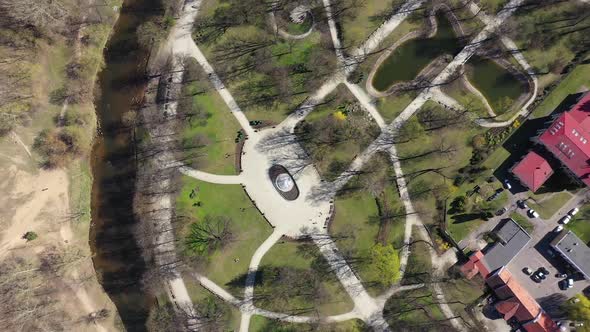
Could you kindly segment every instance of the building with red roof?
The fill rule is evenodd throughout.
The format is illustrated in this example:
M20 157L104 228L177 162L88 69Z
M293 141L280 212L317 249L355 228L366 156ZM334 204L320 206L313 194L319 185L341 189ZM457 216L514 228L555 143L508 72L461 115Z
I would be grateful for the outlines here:
M526 332L555 332L560 330L557 325L548 314L544 312L537 302L518 282L506 268L502 268L494 272L486 279L486 283L494 293L497 299L494 306L498 312L502 315L505 320L514 322L521 326Z
M534 192L538 190L547 179L554 173L552 168L546 160L535 152L531 151L518 163L513 167L511 171L522 184Z
M544 133L539 136L538 141L560 161L569 171L576 178L590 187L590 93L586 93L570 110L559 115Z

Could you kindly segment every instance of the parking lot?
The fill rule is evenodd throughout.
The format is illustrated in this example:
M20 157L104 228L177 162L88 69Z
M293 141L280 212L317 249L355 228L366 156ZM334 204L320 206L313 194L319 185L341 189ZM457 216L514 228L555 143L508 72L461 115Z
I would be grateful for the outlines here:
M508 269L519 282L539 303L548 313L559 314L559 306L565 300L570 298L583 291L586 287L590 286L590 281L578 277L574 279L574 283L572 288L563 291L559 286L559 282L565 279L556 277L557 274L568 273L567 262L551 249L549 244L553 238L558 234L553 231L558 224L557 221L561 218L574 206L578 204L577 199L573 199L555 214L550 220L534 219L530 219L535 227L531 240L527 245L508 265ZM526 267L530 268L534 273L542 266L550 272L546 279L539 283L532 280L531 277L523 272Z

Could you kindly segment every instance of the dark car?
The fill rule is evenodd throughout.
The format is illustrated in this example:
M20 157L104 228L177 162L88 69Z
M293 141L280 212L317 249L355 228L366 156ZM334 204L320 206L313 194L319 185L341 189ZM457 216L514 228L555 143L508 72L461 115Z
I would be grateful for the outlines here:
M496 211L496 215L499 216L503 214L507 211L507 208L503 207L505 208L499 209L500 210Z
M518 207L523 209L528 208L527 204L526 203L524 200L519 200L516 202Z
M544 267L540 267L538 270L544 274L547 275L549 275L549 271Z
M539 283L541 283L542 280L536 273L532 275L531 278L534 282Z

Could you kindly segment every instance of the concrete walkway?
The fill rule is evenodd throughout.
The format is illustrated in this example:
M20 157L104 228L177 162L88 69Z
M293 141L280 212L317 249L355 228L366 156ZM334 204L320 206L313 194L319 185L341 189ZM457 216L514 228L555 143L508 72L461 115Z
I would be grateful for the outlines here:
M215 88L247 134L242 161L243 172L236 176L224 176L211 174L187 168L180 168L183 173L201 180L224 184L242 184L257 207L275 229L271 235L255 252L250 262L246 284L244 301L239 301L220 287L204 277L197 277L201 284L224 300L239 307L242 314L240 331L247 331L252 313L269 317L296 322L310 322L312 318L273 313L256 308L253 303L255 276L262 258L284 234L293 237L310 236L334 270L355 305L352 311L343 315L331 316L322 320L337 321L355 318L361 319L377 331L388 331L389 327L383 317L383 307L388 297L395 292L420 287L424 285L402 286L396 285L378 299L369 296L361 282L339 252L337 246L322 227L329 216L333 195L378 151L385 150L389 152L395 172L400 196L408 214L404 234L405 245L400 256L402 275L407 266L412 230L415 225L420 237L428 239L428 235L410 200L397 152L391 139L404 123L420 109L426 101L432 98L436 89L424 89L392 123L387 125L364 90L356 85L346 82L347 75L369 54L414 10L422 4L423 0L409 0L378 29L368 39L361 47L351 53L350 59L344 56L335 23L333 19L329 0L323 0L329 21L330 32L338 57L344 68L336 73L309 98L304 102L300 108L275 128L255 132L250 126L248 120L193 40L190 32L201 1L196 1L194 6L186 5L183 13L171 35L173 54L193 57L204 69ZM293 135L294 127L318 104L340 84L343 82L382 129L382 134L363 152L352 163L348 170L332 183L322 184L317 171ZM512 0L498 16L493 18L480 34L454 58L452 62L433 80L433 87L444 83L470 58L481 44L514 10L524 0ZM267 169L277 163L284 165L292 174L301 192L301 198L294 201L286 201L281 197L268 179ZM444 294L436 282L433 288L444 314L458 330L463 331L464 327L444 301ZM182 278L176 278L170 284L172 296L190 304ZM437 277L442 273L440 260L431 248L430 253ZM326 195L318 195L317 188L327 188Z
M239 175L218 175L205 172L193 169L189 167L184 166L179 168L179 171L183 174L194 178L200 180L207 182L218 184L242 184L242 177Z

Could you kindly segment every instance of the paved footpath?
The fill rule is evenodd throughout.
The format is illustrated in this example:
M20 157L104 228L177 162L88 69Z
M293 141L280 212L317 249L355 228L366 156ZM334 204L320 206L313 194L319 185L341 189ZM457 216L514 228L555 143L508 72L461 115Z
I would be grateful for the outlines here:
M375 31L363 45L352 53L351 58L345 58L343 54L337 55L345 70L337 73L330 79L295 112L273 130L264 130L257 133L250 126L248 120L193 40L190 33L201 1L196 1L194 6L186 5L182 16L171 35L172 45L172 54L184 54L194 57L207 73L215 88L250 138L245 146L247 164L249 159L258 171L268 169L267 164L279 157L274 148L272 152L263 149L266 138L283 131L291 133L296 125L319 103L340 84L346 81L347 75L369 54L414 10L422 4L425 0L411 0L404 3L400 10ZM403 240L409 245L413 227L417 225L418 235L428 240L428 235L412 205L396 150L391 139L404 123L432 97L432 89L423 90L391 124L387 125L364 90L353 84L346 85L383 130L382 134L362 153L355 159L348 170L331 185L331 195L362 168L375 152L386 149L390 154L396 175L399 192L408 214ZM325 232L313 231L310 235L334 270L355 304L354 309L349 313L329 317L334 321L355 317L361 319L378 331L390 330L381 313L387 298L373 298L368 295L361 282L341 255L334 241ZM275 231L256 251L251 260L246 284L244 301L239 304L242 315L240 330L247 332L252 314L275 315L254 307L253 302L255 275L263 256L287 232L299 231L295 226L280 222L274 214L277 204L275 208L267 210L266 216L275 227ZM524 0L512 0L499 15L491 19L482 32L451 61L448 65L433 81L434 86L444 83L472 56L481 44L514 10ZM182 168L183 173L212 182L230 184L246 182L248 190L261 190L259 194L273 202L276 194L269 185L263 186L258 180L258 173L244 169L245 175L223 176ZM435 283L433 288L444 314L458 330L464 330L462 324L456 319L445 301L440 285ZM206 278L199 277L201 284L228 302L237 304L229 294ZM323 0L328 14L330 30L337 53L341 46L328 0ZM172 294L188 304L186 297L184 282L179 278L171 282ZM308 168L302 173L306 180L299 182L307 186L320 181L315 168ZM300 151L288 141L278 152L283 155ZM442 273L435 253L431 249L430 253L436 275ZM407 264L409 252L407 244L401 256L402 274ZM310 320L305 317L278 317L284 314L276 314L275 318L302 322ZM326 215L315 216L315 212L308 222L316 225L315 218L325 219ZM317 205L309 211L323 211L328 205ZM385 294L410 288L395 286ZM294 225L306 225L306 219ZM259 204L268 200L262 199Z

